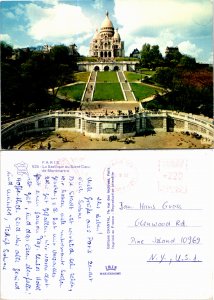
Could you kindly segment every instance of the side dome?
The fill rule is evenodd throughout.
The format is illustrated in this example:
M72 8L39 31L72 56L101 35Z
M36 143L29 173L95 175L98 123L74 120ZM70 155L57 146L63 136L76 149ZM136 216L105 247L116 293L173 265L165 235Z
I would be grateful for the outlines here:
M99 39L100 35L99 34L98 29L97 29L93 37L93 40Z
M116 29L113 37L115 41L116 40L119 40L119 42L121 38L120 37L120 36L118 32L118 29Z

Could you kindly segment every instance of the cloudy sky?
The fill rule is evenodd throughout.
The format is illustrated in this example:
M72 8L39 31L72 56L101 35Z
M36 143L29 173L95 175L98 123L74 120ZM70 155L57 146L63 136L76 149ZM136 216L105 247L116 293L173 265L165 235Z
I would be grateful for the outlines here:
M152 45L158 45L163 55L167 46L178 46L181 53L195 57L198 62L212 63L212 10L213 0L51 0L29 1L21 0L23 1L0 1L0 39L10 43L15 48L48 44L52 45L57 44L63 44L68 45L75 43L78 47L79 52L83 55L88 55L89 45L90 41L94 34L96 28L100 29L101 24L105 17L105 12L107 10L115 28L118 28L122 39L125 41L125 52L127 57L134 48L141 49L144 43L149 43Z

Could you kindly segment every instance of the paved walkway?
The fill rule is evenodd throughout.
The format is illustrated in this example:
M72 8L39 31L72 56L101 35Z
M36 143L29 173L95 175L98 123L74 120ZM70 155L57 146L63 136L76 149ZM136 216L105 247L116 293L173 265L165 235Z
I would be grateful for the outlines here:
M90 75L89 80L86 86L82 100L82 102L91 102L93 99L94 89L95 91L96 80L97 72L93 71L92 71Z
M134 94L131 89L131 87L128 81L127 81L123 71L119 71L117 72L118 80L119 81L124 97L124 99L127 101L136 101L135 95Z
M121 71L119 71L117 72L119 79L120 82L125 82L126 80L126 78L123 72Z

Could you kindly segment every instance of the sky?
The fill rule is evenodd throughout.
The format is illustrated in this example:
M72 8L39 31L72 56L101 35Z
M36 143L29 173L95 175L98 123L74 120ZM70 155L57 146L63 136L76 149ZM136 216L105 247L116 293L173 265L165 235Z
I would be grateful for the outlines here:
M125 43L125 53L128 57L132 51L137 47L140 51L144 43L152 45L159 45L161 53L165 56L165 50L167 46L174 47L178 46L181 53L191 56L196 58L197 62L206 63L213 63L212 32L212 18L213 0L51 0L29 1L21 0L23 1L0 1L0 39L10 44L15 48L19 48L42 45L57 45L61 44L68 45L75 43L81 55L88 55L90 42L97 28L99 29L105 17L106 11L109 11L109 16L115 28L118 28L121 38Z

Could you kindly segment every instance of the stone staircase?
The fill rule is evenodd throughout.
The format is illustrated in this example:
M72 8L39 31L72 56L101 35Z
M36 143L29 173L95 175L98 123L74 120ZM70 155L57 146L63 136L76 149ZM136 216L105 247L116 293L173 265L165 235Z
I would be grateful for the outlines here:
M129 83L126 79L125 74L124 75L123 71L119 71L117 72L118 80L119 81L124 97L124 99L127 101L136 101L135 95L134 94L131 89L131 87Z
M118 71L117 74L118 80L120 84L121 88L125 101L136 101L135 95L134 94L131 89L131 87L129 83L126 79L125 75L123 71ZM90 74L89 79L87 83L82 97L81 102L89 102L93 101L93 96L95 89L97 73L96 71L92 71Z
M95 88L96 82L97 72L93 71L90 74L89 79L87 83L84 91L83 94L81 101L82 102L89 102L93 100L93 96Z

